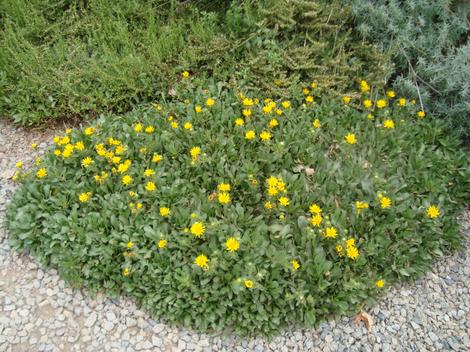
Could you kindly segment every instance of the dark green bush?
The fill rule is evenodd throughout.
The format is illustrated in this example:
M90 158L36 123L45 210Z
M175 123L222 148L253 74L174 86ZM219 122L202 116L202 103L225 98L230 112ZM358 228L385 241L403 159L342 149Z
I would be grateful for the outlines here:
M469 41L470 29L470 3L465 1L439 0L373 0L354 0L352 7L352 12L357 23L357 29L361 35L381 47L384 52L392 54L397 70L392 79L395 87L404 94L419 99L418 88L425 109L447 120L463 137L470 138L470 45Z
M181 71L186 69L199 74L206 74L234 84L260 88L271 94L284 95L301 79L316 80L320 86L339 91L346 91L359 75L373 83L381 83L388 69L387 60L373 48L359 41L353 42L347 27L350 13L336 2L275 0L263 2L253 1L196 1L184 2L156 0L92 0L88 1L38 0L5 0L0 2L0 114L25 124L35 124L47 118L93 116L97 113L109 111L120 112L129 110L137 103L150 100L167 92L179 78Z

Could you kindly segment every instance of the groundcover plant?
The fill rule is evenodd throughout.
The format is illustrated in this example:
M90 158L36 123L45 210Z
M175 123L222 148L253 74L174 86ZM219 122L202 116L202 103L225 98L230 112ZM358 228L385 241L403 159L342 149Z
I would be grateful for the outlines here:
M457 217L468 197L468 158L442 124L426 114L414 102L395 96L394 92L372 92L367 81L358 82L360 99L343 96L324 98L315 94L315 81L304 86L289 100L274 100L264 97L252 97L225 89L223 84L197 81L184 72L181 81L171 96L125 115L98 119L95 124L54 138L54 145L48 154L29 168L19 163L15 179L21 184L7 210L7 223L13 248L30 252L42 263L56 268L71 285L114 295L128 294L157 318L204 331L234 330L238 333L271 335L286 327L311 326L323 319L340 314L351 313L374 303L374 298L397 280L416 277L428 269L433 258L458 247L460 239Z

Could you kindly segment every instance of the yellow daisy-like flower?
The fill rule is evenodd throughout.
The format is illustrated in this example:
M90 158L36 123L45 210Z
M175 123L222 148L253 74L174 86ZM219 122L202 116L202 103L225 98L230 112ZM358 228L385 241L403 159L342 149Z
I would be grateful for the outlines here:
M303 90L303 94L306 95L307 95L311 92L310 91L308 88L304 88Z
M343 246L341 244L337 244L335 248L339 256L342 257L343 255Z
M150 181L146 183L145 188L147 191L151 192L155 191L156 187L155 183L151 181Z
M327 227L324 233L324 236L328 238L335 238L337 236L337 232L336 228L332 227Z
M379 198L381 208L385 209L390 207L391 205L391 199L387 197L383 196Z
M126 246L127 246L128 249L132 249L134 247L134 243L131 241L129 241Z
M156 163L162 160L163 158L163 156L159 154L154 154L152 158L152 162L155 163Z
M355 136L356 135L352 133L348 133L345 137L345 140L347 143L352 145L357 143L357 141Z
M194 147L190 149L190 154L192 158L196 158L200 155L201 151L201 148L199 147Z
M74 146L77 150L82 151L85 149L84 143L80 141L77 141Z
M182 75L182 78L187 79L185 78L189 78L190 74L186 69L185 71L183 71L181 75Z
M270 176L267 180L267 184L271 187L276 187L279 181L276 177L272 176Z
M215 100L212 98L208 98L206 101L206 105L209 107L213 106L215 104Z
M82 158L81 165L85 168L89 166L94 162L92 158L91 157L87 157L83 159Z
M319 119L315 119L312 123L312 125L313 127L318 129L319 128L321 127L321 124Z
M231 188L230 184L226 183L222 183L217 186L217 189L222 192L228 192L232 189Z
M269 105L267 105L262 108L262 109L265 114L270 114L272 112L273 108L273 106Z
M377 281L376 282L375 284L377 288L382 288L384 286L385 282L383 279L381 279Z
M149 134L153 133L155 130L156 129L152 126L148 126L145 128L145 132Z
M268 193L270 196L274 196L278 194L279 190L275 187L268 187Z
M363 106L366 108L370 108L372 105L372 101L369 99L367 99L363 101Z
M273 128L279 125L279 123L277 119L271 119L269 122L268 126L269 128Z
M311 103L313 103L314 99L314 97L310 95L306 97L305 100L306 102L310 104Z
M310 218L310 223L312 226L319 227L322 222L323 219L321 215L320 214L316 214Z
M95 133L95 129L92 127L86 127L84 131L85 135L90 136L94 134Z
M225 245L227 251L234 252L238 250L240 245L236 238L232 237L228 238Z
M31 143L31 147L32 149L36 149L37 148L37 144L35 143Z
M256 131L250 130L246 132L245 135L245 139L250 140L254 139L256 135L255 132Z
M387 97L392 98L393 98L397 95L396 94L393 90L388 90L386 93Z
M191 225L190 231L194 236L199 238L200 237L205 233L205 227L203 223L201 222L195 222L195 223Z
M255 283L251 280L244 280L244 283L245 287L250 289L253 288L254 284Z
M243 126L244 124L244 120L241 118L237 118L235 121L235 125L238 126Z
M167 207L160 207L159 212L162 217L167 217L169 216L171 212L169 208Z
M249 109L243 109L242 112L243 116L248 117L250 117L252 115L252 111Z
M295 259L291 261L291 264L294 271L298 270L300 267L300 263L296 260Z
M246 106L253 106L254 104L254 103L253 99L249 98L244 98L242 102L243 105Z
M128 193L130 197L136 197L138 194L137 193L133 191L129 191Z
M264 207L269 210L274 208L275 206L275 204L269 201L268 201L264 203Z
M191 122L186 122L183 127L184 127L184 129L188 130L192 130L193 128L193 126Z
M129 268L124 268L122 274L124 276L129 276L130 272Z
M279 200L280 205L284 207L288 206L290 203L289 199L288 198L283 196L284 197L280 197Z
M376 104L377 108L381 109L387 106L387 101L384 99L381 99L377 100Z
M314 203L309 207L309 212L313 214L320 214L322 211L321 207Z
M366 92L370 90L370 87L366 80L361 80L360 83L360 89L362 93Z
M221 192L219 193L218 194L218 199L219 203L224 204L229 204L231 200L230 194L225 192Z
M349 96L344 96L343 95L342 100L344 104L349 104L351 101L351 97Z
M21 162L17 162L15 165L16 168L22 168L23 164L23 162L19 161Z
M407 101L406 100L405 98L400 98L398 101L398 105L402 107L406 106Z
M426 115L427 114L423 111L421 110L417 112L417 116L420 118L424 118Z
M176 129L177 129L179 125L178 122L174 121L170 123L171 128Z
M433 205L432 205L427 208L427 216L432 219L437 218L440 214L439 208L437 206Z
M47 172L45 168L40 168L42 169L39 169L36 173L37 178L43 178L47 176Z
M389 129L394 129L395 125L394 126L394 121L390 119L388 119L384 121L383 126L384 128Z
M202 112L202 107L198 105L196 105L195 108L195 112L198 113Z
M41 164L42 160L40 157L37 157L35 161L35 165L38 166Z
M355 246L355 240L354 238L350 238L345 241L347 247L351 246Z
M155 171L151 169L147 169L144 171L144 175L147 177L153 176L155 172L153 172Z
M359 255L359 253L358 249L354 246L347 246L346 251L346 253L347 257L353 260L356 260Z
M164 249L167 245L167 240L163 239L161 239L159 240L157 245L159 249Z
M86 202L87 202L91 199L92 193L90 192L84 192L79 195L79 201L83 203Z
M262 141L269 141L271 138L271 134L269 132L265 131L263 131L262 133L261 131L260 137Z
M198 266L204 269L208 269L208 261L209 263L208 257L203 254L199 254L195 259L194 263Z
M124 175L121 180L122 183L127 186L131 184L133 182L133 178L129 175Z
M361 210L367 209L369 208L369 204L361 201L356 201L355 204L355 206L357 214L359 214L363 211Z

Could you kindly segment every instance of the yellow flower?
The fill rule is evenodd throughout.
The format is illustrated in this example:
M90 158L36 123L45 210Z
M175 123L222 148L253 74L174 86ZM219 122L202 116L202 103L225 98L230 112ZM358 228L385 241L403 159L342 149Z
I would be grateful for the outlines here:
M308 88L304 88L303 90L303 94L306 95L307 95L311 92L310 91Z
M152 158L152 162L156 163L162 160L163 159L162 155L158 154L154 154Z
M202 107L198 105L196 105L195 108L195 112L198 113L202 112Z
M377 281L376 282L375 284L377 288L382 288L384 286L385 282L383 279L381 279Z
M417 116L420 118L424 118L426 115L424 111L421 110L417 112Z
M289 109L291 105L290 101L283 101L281 104L283 108L288 109Z
M190 149L190 154L193 159L197 158L200 154L201 152L201 148L199 147L194 147Z
M370 108L372 105L372 101L369 99L367 99L363 101L363 104L365 108Z
M356 139L355 134L351 133L348 133L345 137L345 141L349 144L356 144L357 140Z
M368 114L367 117L369 120L373 120L374 118L375 117L371 114Z
M232 189L231 188L230 184L226 183L222 183L217 186L217 187L219 191L224 192L228 192Z
M262 141L269 141L271 138L271 134L269 132L265 131L263 131L262 133L261 131L260 137Z
M273 107L271 105L267 105L262 108L262 109L265 114L270 114L272 111Z
M137 123L136 125L135 123L134 130L134 131L139 133L140 132L143 130L143 125L141 123Z
M54 150L54 155L59 156L62 154L61 150L57 149Z
M145 132L149 134L153 133L155 130L156 129L152 126L148 126L145 128Z
M394 122L394 121L390 119L386 119L388 120L385 120L383 126L385 127L383 128L392 129L395 127Z
M369 204L361 201L356 201L355 204L355 206L357 214L359 214L361 213L363 209L367 209L369 208Z
M150 176L154 175L154 170L150 169L146 169L144 172L144 174L146 177L150 177Z
M298 261L294 259L294 260L291 261L292 266L295 271L299 269L300 267L300 265Z
M158 242L158 248L160 249L164 249L167 245L167 240L163 239L160 239Z
M170 123L170 125L173 129L177 129L179 125L178 124L176 121L174 121Z
M269 210L274 208L275 206L275 204L269 201L268 201L264 203L264 207Z
M283 110L279 109L276 109L275 111L278 116L281 116L283 114Z
M141 209L143 207L142 203L136 203L136 207L137 209Z
M114 164L118 164L121 160L121 157L115 156L111 158L111 162Z
M432 219L437 218L440 214L439 208L437 206L433 205L432 205L427 208L427 216Z
M127 246L128 249L132 249L134 247L134 243L131 241L129 241L126 246Z
M355 240L354 238L350 238L345 241L347 247L351 246L355 246Z
M343 255L343 246L339 244L335 246L335 248L339 256L342 257Z
M379 197L379 199L381 208L385 209L390 207L391 205L391 199L387 197L383 196Z
M250 289L253 288L254 284L255 283L251 280L244 280L244 283L245 287Z
M137 193L133 191L129 191L128 193L130 197L136 197L137 195Z
M150 181L146 183L145 188L147 191L151 192L155 191L156 187L157 186L153 183L155 182Z
M186 122L184 125L184 129L188 130L192 130L193 128L193 126L191 122Z
M349 96L344 96L343 95L342 100L344 104L349 104L351 100L351 97Z
M393 98L397 95L396 94L393 90L388 90L386 93L387 97L392 98Z
M159 211L161 216L163 217L167 217L169 216L171 212L169 208L167 207L160 207Z
M314 203L309 207L309 212L313 214L320 214L322 211L321 207Z
M276 185L276 187L278 190L283 192L286 193L286 187L284 182L279 180L278 181Z
M91 157L87 157L83 159L82 160L81 165L86 168L87 167L89 166L94 162L92 158Z
M279 125L278 120L276 119L271 119L269 122L268 126L270 127L268 128L273 128Z
M79 195L79 201L82 202L88 202L90 199L92 195L92 193L90 192L84 192Z
M312 89L316 89L317 87L317 83L316 82L312 82L310 86L311 86Z
M276 177L272 176L270 176L267 180L267 184L271 187L276 187L279 181Z
M196 222L191 226L190 231L194 236L199 238L200 237L205 233L205 227L203 223L201 222Z
M40 157L37 157L35 161L35 165L38 166L41 164L42 160Z
M23 166L23 162L17 162L15 166L17 168L21 168Z
M319 227L323 219L321 215L320 214L316 214L310 218L310 223L312 226Z
M305 100L307 103L312 103L314 100L313 96L310 96L310 95L306 97Z
M123 276L127 276L131 273L130 272L129 268L124 268L122 274Z
M37 148L37 144L36 143L32 143L31 146L32 149L36 149Z
M208 98L206 101L206 105L209 107L213 106L215 104L215 100L212 98Z
M43 178L47 176L47 172L45 168L42 168L38 170L36 174L37 178Z
M243 105L246 106L252 106L254 104L253 99L249 98L244 98L242 102Z
M237 118L235 121L235 125L237 126L241 126L244 125L244 120L241 118Z
M279 191L276 187L268 187L268 194L271 196L277 195Z
M320 128L321 126L320 120L319 119L315 119L312 123L312 126L315 128Z
M376 104L377 108L381 109L387 106L387 101L384 99L381 99L377 100Z
M201 254L197 256L194 262L197 266L202 267L200 268L208 269L208 257L203 254Z
M279 200L280 205L285 207L289 205L290 202L288 198L283 196L284 197L280 197Z
M327 227L325 233L324 232L325 237L330 238L335 238L337 236L337 232L336 228L332 227Z
M402 98L401 97L398 101L398 105L404 107L402 106L406 106L406 99Z
M346 250L346 254L348 258L355 260L359 256L359 252L357 248L354 246L347 246Z
M232 237L230 237L226 242L226 250L232 252L234 252L238 250L239 248L239 243L236 238Z
M243 109L242 112L243 116L248 117L250 117L252 115L252 111L249 109Z
M245 139L250 140L254 139L256 135L255 132L256 131L250 130L246 132L245 135Z
M85 148L84 143L80 141L77 141L75 144L75 148L80 151L83 151Z
M189 78L190 75L188 71L186 71L186 70L182 72L182 78L187 79L185 78Z
M95 133L95 129L92 127L86 127L84 131L85 135L90 136L94 134Z
M224 192L220 192L219 194L218 192L218 199L219 203L224 204L229 204L231 200L229 193Z
M124 175L121 180L122 183L127 186L131 184L133 182L133 178L132 177L128 175Z
M366 80L361 80L360 83L360 88L361 92L366 92L370 90L370 87Z

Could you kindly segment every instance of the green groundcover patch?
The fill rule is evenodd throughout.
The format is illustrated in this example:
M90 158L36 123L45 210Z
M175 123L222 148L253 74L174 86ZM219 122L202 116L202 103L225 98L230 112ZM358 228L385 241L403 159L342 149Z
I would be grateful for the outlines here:
M155 317L200 330L234 330L240 334L273 334L286 327L311 326L324 318L352 312L374 303L374 298L397 280L417 277L429 268L434 258L459 246L460 238L457 217L468 198L468 157L440 122L425 114L413 103L390 92L374 92L365 81L360 83L359 98L339 97L326 99L316 94L315 84L307 84L288 100L275 101L261 97L248 97L224 88L223 84L202 84L188 76L176 88L171 96L125 115L99 119L93 126L70 131L54 139L55 144L44 158L28 169L20 163L15 177L21 185L7 209L7 225L12 246L36 256L41 263L57 268L64 279L74 286L115 295L124 294L133 297Z

